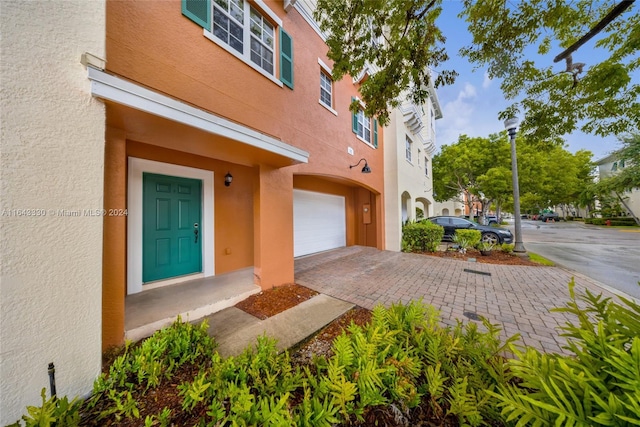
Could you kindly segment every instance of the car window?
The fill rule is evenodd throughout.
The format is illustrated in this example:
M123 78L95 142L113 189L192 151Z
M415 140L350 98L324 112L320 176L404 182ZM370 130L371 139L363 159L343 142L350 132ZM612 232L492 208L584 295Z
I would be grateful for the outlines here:
M433 218L431 221L431 222L442 226L448 224L448 218Z
M470 223L470 222L463 219L457 218L452 218L451 220L453 225L455 226L462 227L468 227Z

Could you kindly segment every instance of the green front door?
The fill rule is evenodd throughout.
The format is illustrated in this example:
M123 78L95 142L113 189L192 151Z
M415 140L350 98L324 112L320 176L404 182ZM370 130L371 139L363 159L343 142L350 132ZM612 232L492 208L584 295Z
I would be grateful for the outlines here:
M201 204L201 181L199 180L147 173L143 173L143 283L194 273L202 271L201 249L202 243Z

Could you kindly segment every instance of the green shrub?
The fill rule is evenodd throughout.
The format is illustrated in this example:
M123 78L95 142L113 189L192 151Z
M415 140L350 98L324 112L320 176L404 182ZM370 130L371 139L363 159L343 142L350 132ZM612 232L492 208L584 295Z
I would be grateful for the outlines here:
M637 225L633 217L618 217L616 218L610 218L610 225L615 226L635 226ZM605 222L606 224L606 219Z
M515 245L513 244L504 243L499 246L499 247L502 251L509 254L513 253Z
M81 402L77 398L70 402L67 397L58 398L54 397L46 399L46 389L41 389L42 406L38 407L27 407L28 415L23 415L22 419L27 427L56 426L74 427L79 425L80 421L80 414ZM20 421L6 427L17 427L21 426Z
M498 391L489 393L500 400L499 407L507 421L518 421L517 425L554 425L615 426L640 425L640 304L620 297L623 305L613 303L611 299L593 295L587 290L586 295L576 299L573 279L569 286L571 301L563 308L553 310L568 313L577 317L577 323L569 322L561 328L568 341L567 349L571 350L576 356L564 356L556 354L544 354L533 348L528 348L524 351L513 348L516 359L509 361L513 381L499 386Z
M461 230L456 230L455 235L458 238L463 239L467 241L469 246L467 247L476 247L480 243L482 235L479 230L465 229L459 229Z
M405 252L425 252L423 251L436 252L444 234L444 228L435 224L434 224L427 220L424 220L419 222L410 222L404 225L403 229L402 250Z

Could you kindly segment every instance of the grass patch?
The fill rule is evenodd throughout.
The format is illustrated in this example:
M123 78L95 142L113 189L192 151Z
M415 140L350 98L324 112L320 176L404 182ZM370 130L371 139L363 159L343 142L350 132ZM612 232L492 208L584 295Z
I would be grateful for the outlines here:
M554 262L537 254L530 252L528 254L531 261L542 265L549 266L554 266L555 264Z

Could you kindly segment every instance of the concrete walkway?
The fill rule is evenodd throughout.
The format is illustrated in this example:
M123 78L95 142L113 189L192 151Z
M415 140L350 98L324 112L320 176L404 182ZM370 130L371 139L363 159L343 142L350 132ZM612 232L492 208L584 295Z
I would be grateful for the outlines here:
M307 338L355 306L351 303L340 300L327 295L319 294L286 311L266 319L261 320L234 307L225 309L207 317L209 324L209 333L215 338L218 345L218 352L224 357L237 355L250 345L255 344L257 338L263 334L277 339L277 349L283 350L291 347Z
M562 306L569 300L568 283L575 276L576 292L584 293L585 288L596 294L615 297L612 290L585 276L557 267L536 267L484 264L446 259L415 254L380 251L374 248L354 246L300 258L295 260L295 281L320 293L370 309L378 304L389 305L421 298L441 311L443 324L455 325L456 319L471 321L466 315L481 315L503 327L503 338L520 332L522 338L521 342L547 352L567 352L561 348L566 342L559 334L558 327L573 319L564 313L551 313L549 309Z

